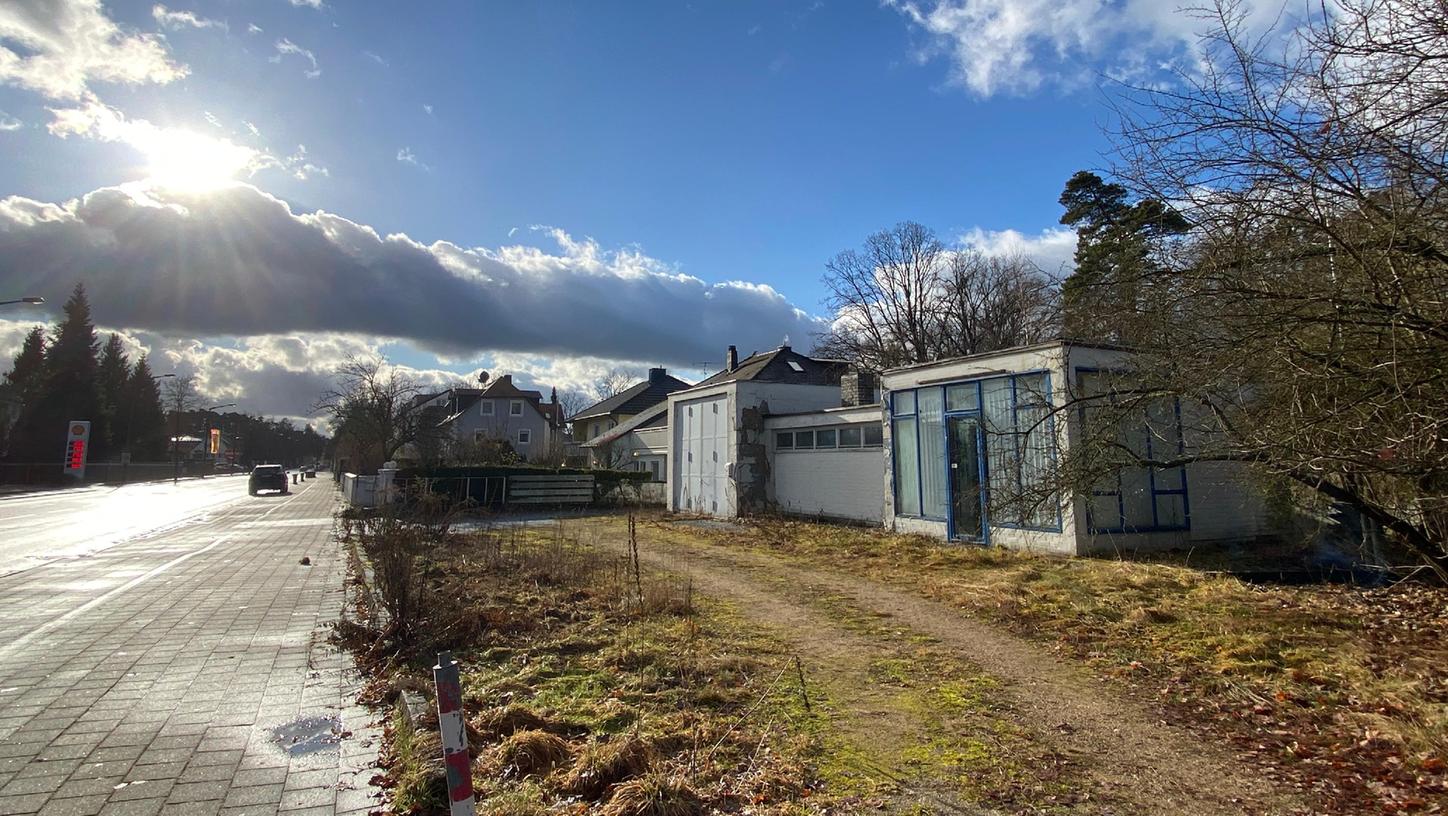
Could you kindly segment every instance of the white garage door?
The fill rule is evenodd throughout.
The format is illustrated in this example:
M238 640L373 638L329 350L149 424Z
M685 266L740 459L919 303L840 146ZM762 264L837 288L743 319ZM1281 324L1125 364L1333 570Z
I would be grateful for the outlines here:
M672 426L678 430L677 441L679 476L675 483L675 507L681 510L711 515L723 515L727 513L726 491L726 449L728 422L725 395L677 403Z

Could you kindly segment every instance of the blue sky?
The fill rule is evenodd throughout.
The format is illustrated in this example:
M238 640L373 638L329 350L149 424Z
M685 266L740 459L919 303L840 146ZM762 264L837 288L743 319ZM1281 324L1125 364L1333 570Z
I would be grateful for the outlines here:
M899 220L920 220L950 241L1025 251L1056 272L1071 253L1055 199L1072 171L1105 165L1103 78L1146 79L1184 54L1196 22L1147 0L1003 0L614 3L585 2L397 4L300 0L176 0L165 5L87 0L20 0L0 13L0 195L11 196L10 221L0 224L0 288L47 286L58 301L75 278L99 288L97 317L136 345L203 376L203 388L269 412L297 414L302 395L344 351L377 347L418 370L467 372L489 366L547 385L580 388L605 367L664 362L680 370L736 334L744 348L773 346L786 332L801 347L812 321L827 318L819 281L826 259ZM194 142L165 141L178 132L221 147L244 190L173 192L147 185ZM417 296L417 304L372 319L336 320L339 308L320 290L311 315L286 300L312 288L304 266L334 269L326 285L357 292L357 303ZM287 398L260 399L256 380L216 370L276 368L277 343L304 347L278 374ZM210 258L220 280L255 279L223 309L196 259ZM298 241L295 254L212 251L231 238L266 245ZM65 226L45 231L13 210L61 206ZM183 292L165 303L184 317L134 307L128 293ZM555 321L523 316L547 306L542 298L509 299L527 289L579 313ZM183 211L194 232L181 247L163 213ZM122 245L134 252L76 257L75 244ZM14 344L23 325L8 314L0 345ZM472 307L479 328L439 331L437 323L467 324ZM342 232L314 218L319 211L345 220ZM614 342L609 333L641 332L640 343ZM479 289L453 292L459 278Z

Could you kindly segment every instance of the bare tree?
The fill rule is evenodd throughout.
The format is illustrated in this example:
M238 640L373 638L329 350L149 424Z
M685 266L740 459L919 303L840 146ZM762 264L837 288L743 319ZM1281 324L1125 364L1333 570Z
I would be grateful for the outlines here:
M962 250L951 254L939 309L938 342L940 356L961 356L1043 341L1059 333L1059 286L1032 261L1022 255L990 256L974 250Z
M826 302L835 315L832 327L817 339L819 352L852 361L872 370L936 359L939 354L938 314L949 265L950 253L929 228L909 220L869 236L860 250L844 250L827 263L823 281L829 293Z
M830 328L817 341L821 353L849 360L871 370L983 352L1042 340L1059 333L1058 283L1023 256L989 256L970 248L947 249L929 229L912 221L869 236L861 250L843 251L827 264L824 282L829 291L828 304L836 315Z
M634 373L624 368L614 367L593 382L593 390L596 396L596 401L602 401L623 392L634 385L639 379ZM584 405L580 409L588 407Z
M558 404L562 407L564 418L569 421L577 413L595 402L587 393L574 389L568 389L558 393Z
M1184 73L1170 86L1124 89L1119 99L1121 176L1142 196L1173 203L1193 227L1168 264L1150 271L1151 303L1133 314L1137 358L1130 387L1116 388L1112 402L1146 409L1153 400L1180 398L1197 443L1184 453L1157 452L1144 463L1164 468L1182 461L1224 460L1249 463L1263 473L1297 485L1302 498L1344 503L1409 549L1448 581L1448 265L1448 59L1448 9L1441 0L1347 0L1317 10L1289 39L1248 37L1237 2L1219 0L1210 8L1200 72ZM1120 451L1129 450L1106 433L1095 437Z
M313 407L313 413L323 413L331 418L339 444L349 444L358 460L356 464L361 472L369 472L392 458L405 445L417 438L424 412L420 410L416 398L419 394L419 385L380 355L363 357L349 356L336 371L336 386L322 394Z
M171 454L173 469L173 481L180 475L180 429L183 415L198 408L200 404L200 397L196 389L195 376L189 374L166 379L164 388L165 404L172 415Z

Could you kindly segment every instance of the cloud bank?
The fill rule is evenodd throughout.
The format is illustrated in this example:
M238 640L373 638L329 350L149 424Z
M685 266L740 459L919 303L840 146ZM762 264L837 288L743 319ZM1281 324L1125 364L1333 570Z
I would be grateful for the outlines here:
M652 361L681 366L716 358L728 343L751 349L776 346L786 334L802 347L820 324L767 285L738 281L709 284L633 249L610 250L552 229L557 252L522 245L472 249L443 241L425 245L404 235L387 235L329 212L295 213L284 202L249 185L240 184L201 195L133 185L101 189L60 205L15 196L0 200L0 266L7 287L61 299L78 280L86 284L99 323L186 337L242 337L316 331L406 340L441 355L466 356L486 351Z

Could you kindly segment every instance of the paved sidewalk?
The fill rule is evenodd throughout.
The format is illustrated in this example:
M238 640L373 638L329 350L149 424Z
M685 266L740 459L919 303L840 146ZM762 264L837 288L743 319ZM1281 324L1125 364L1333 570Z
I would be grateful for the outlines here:
M89 557L56 561L0 579L0 814L188 814L364 814L378 804L369 785L379 732L368 726L369 714L352 704L355 681L349 657L324 642L328 624L338 619L344 600L344 564L332 536L331 515L337 495L330 481L315 480L295 487L292 497L261 497L225 508L207 519L114 547Z

